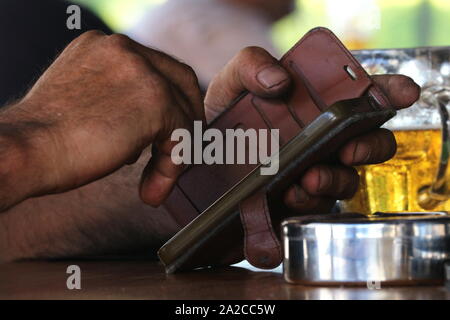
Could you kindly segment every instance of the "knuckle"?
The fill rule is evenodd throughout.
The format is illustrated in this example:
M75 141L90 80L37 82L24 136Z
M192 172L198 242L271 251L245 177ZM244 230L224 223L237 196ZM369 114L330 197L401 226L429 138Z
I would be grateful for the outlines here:
M172 107L172 96L170 87L168 83L161 77L157 75L156 75L152 77L149 77L147 84L152 90L152 96L154 97L154 101L166 102L168 103L160 103L160 104L163 109L168 109L171 105Z
M107 42L110 49L122 50L125 49L129 48L129 47L132 42L132 41L128 36L121 34L113 34L109 36L108 35L108 40Z
M129 81L134 82L141 81L143 77L151 78L155 74L143 71L146 70L147 66L144 58L137 54L130 52L123 52L123 53L115 57L112 63L117 64L117 66L114 71L114 77L119 83L125 81L128 83ZM118 60L121 63L117 63Z
M129 71L134 75L137 73L142 71L147 66L145 58L137 54L130 52L126 52L128 53L125 53L123 58L122 65L125 69Z
M198 78L196 74L196 73L192 67L186 64L182 63L182 66L186 81L191 86L197 87L198 85Z
M242 60L246 61L256 59L254 58L263 55L267 55L267 52L262 48L254 46L250 46L243 49L237 54L238 60Z
M94 39L99 38L105 36L105 35L102 31L98 30L92 30L85 32L78 37L77 39L81 40L81 41Z
M95 41L96 40L106 35L102 32L97 30L92 30L85 32L74 39L67 47L71 47Z

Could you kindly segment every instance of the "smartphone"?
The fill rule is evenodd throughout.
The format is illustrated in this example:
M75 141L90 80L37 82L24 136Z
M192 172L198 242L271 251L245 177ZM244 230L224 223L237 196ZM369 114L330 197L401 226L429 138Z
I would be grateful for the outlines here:
M159 253L169 272L203 266L229 265L243 260L243 251L248 255L254 248L255 243L247 243L247 221L242 224L237 211L239 202L258 190L268 195L265 209L261 217L255 210L252 221L260 223L268 220L265 212L269 211L274 232L282 220L292 215L283 204L283 193L300 174L314 163L337 162L336 149L352 137L378 127L395 113L388 100L358 62L330 30L323 28L315 28L302 37L280 60L280 64L290 73L292 89L279 99L261 99L248 92L241 95L230 107L208 126L225 133L227 129L277 129L279 134L278 174L274 176L259 176L261 166L256 163L225 165L216 163L211 165L199 164L189 166L180 176L164 206L181 228L186 227L163 247ZM251 204L253 200L249 200L242 204Z
M382 108L371 95L358 98L339 101L331 106L282 147L271 161L279 161L279 171L275 176L261 175L260 169L262 164L258 165L240 181L231 188L172 238L158 252L159 258L165 266L167 273L172 273L182 270L187 270L206 265L218 255L226 255L226 251L234 246L233 240L237 235L232 232L240 222L238 204L255 192L261 189L275 197L279 197L284 190L291 185L298 176L314 163L324 161L350 139L380 126L395 115L396 111L392 108Z

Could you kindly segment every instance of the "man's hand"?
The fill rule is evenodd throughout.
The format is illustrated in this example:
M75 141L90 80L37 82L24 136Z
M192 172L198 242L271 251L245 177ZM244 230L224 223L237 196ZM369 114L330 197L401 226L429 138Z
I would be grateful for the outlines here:
M0 159L4 160L2 167L7 169L0 172L0 176L4 178L0 187L0 209L9 207L29 197L65 191L81 186L105 176L128 164L135 162L144 148L152 144L157 150L146 169L141 184L141 196L147 203L158 206L169 193L183 167L174 165L170 156L174 143L170 141L171 132L177 128L191 128L194 120L204 120L204 110L201 94L195 74L191 68L162 53L142 46L122 35L108 36L96 31L85 33L71 43L48 69L21 101L0 113L0 139L3 148L9 144L14 146L16 157L8 160L16 165L8 167L7 157L0 153Z
M357 165L381 163L394 156L396 149L396 141L391 131L384 129L377 129L367 134L355 138L344 146L339 153L341 164L332 166L328 165L317 164L305 172L296 185L292 186L285 194L285 201L286 205L300 214L329 211L337 199L344 199L352 197L357 190L359 179L357 172L353 167ZM264 50L260 48L252 47L243 50L218 74L209 87L205 101L206 117L209 122L226 109L235 98L244 91L247 90L260 97L273 98L279 97L289 90L291 82L290 76L277 61ZM399 109L411 106L419 97L421 88L408 77L399 75L383 75L373 77L375 81L387 95L393 105Z

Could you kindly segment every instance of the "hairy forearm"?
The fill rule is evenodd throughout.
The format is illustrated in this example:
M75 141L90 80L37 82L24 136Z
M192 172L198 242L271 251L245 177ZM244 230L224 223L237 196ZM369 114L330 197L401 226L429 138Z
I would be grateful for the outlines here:
M7 261L30 258L57 258L113 254L123 254L141 251L146 251L150 257L161 244L176 232L179 228L172 218L162 209L154 209L143 204L139 199L137 187L142 169L148 158L148 154L144 154L140 161L135 165L125 167L112 175L78 189L66 193L29 199L0 215L0 231L6 231L3 236L5 245L0 245L0 260Z
M1 212L31 196L38 194L42 190L47 187L46 182L46 177L47 173L44 155L46 151L45 147L48 143L47 127L48 125L34 118L29 114L22 112L21 103L8 107L0 111L0 212Z

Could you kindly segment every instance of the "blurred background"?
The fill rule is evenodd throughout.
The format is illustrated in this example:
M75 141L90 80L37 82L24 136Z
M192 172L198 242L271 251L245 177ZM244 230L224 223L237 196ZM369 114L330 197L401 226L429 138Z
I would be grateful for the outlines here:
M274 56L278 58L311 28L318 26L328 27L351 49L400 48L427 46L450 46L450 37L447 33L450 28L450 0L209 0L0 0L0 42L8 45L0 53L0 105L22 96L29 86L42 72L49 63L68 43L87 30L100 29L107 33L112 31L126 34L143 45L161 50L181 60L195 69L202 89L206 90L211 80L238 51L247 46L258 46L264 48ZM69 29L65 23L72 18L66 11L72 1L82 6L81 28Z
M296 0L296 10L278 22L273 26L272 35L276 47L283 52L296 42L300 36L313 27L321 25L332 29L345 43L350 49L373 48L392 48L426 46L446 45L450 44L450 38L448 32L450 25L450 1L445 0L305 0ZM75 0L96 12L114 31L125 32L141 19L147 11L170 0Z

